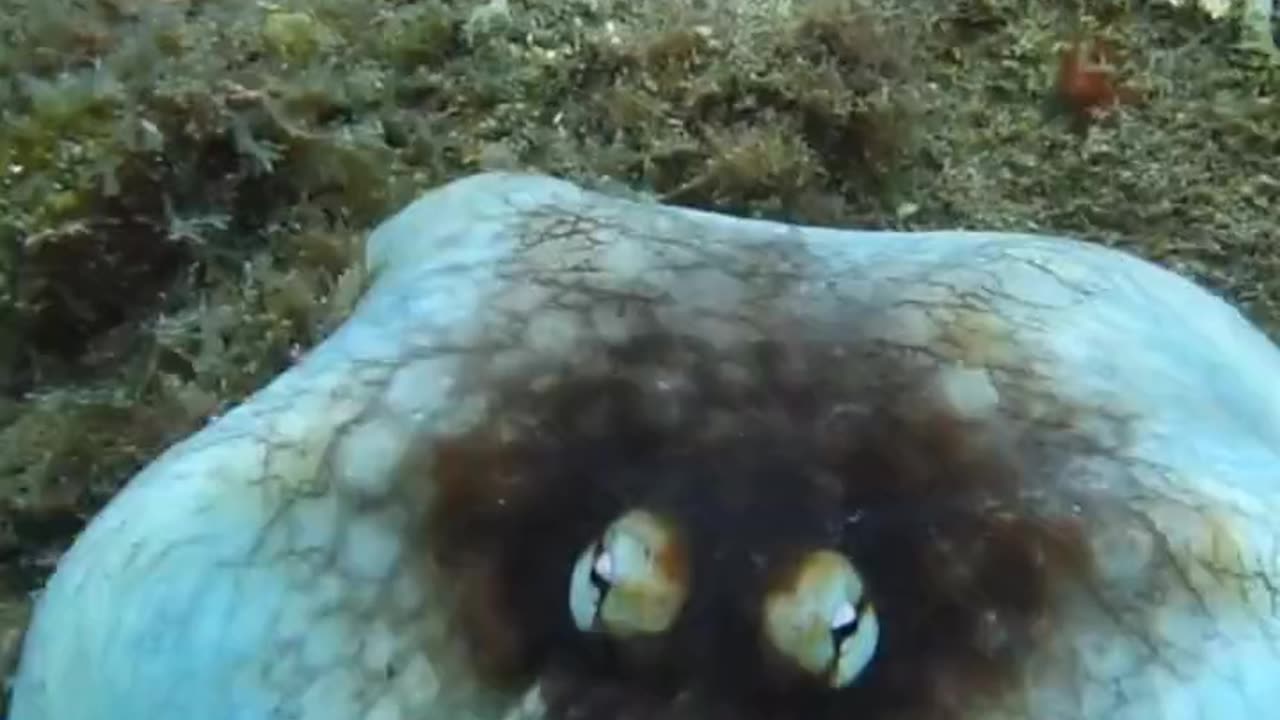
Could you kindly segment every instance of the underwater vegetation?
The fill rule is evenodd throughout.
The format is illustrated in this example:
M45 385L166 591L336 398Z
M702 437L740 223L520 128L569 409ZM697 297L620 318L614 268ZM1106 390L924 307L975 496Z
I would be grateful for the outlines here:
M1269 330L1280 330L1280 250L1272 206L1280 185L1273 159L1280 154L1280 66L1246 45L1236 24L1212 21L1196 8L1122 0L1081 3L1018 0L735 2L576 0L246 2L234 0L0 0L0 591L0 653L13 653L30 593L84 522L145 461L266 381L345 318L362 291L361 238L369 226L423 188L476 169L524 167L606 186L623 186L679 204L797 222L907 228L960 226L1072 234L1137 251L1226 293ZM1107 70L1070 71L1077 89L1063 93L1063 59L1079 48L1103 48ZM1045 107L1061 102L1090 116L1085 131ZM1142 102L1109 102L1122 88Z

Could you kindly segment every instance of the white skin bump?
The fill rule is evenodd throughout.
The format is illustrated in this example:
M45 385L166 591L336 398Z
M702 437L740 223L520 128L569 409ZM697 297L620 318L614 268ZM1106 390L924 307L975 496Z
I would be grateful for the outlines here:
M367 244L372 286L345 325L265 388L150 464L91 522L40 594L14 683L9 720L218 720L296 717L317 720L388 718L497 720L516 699L478 691L441 614L451 595L428 576L412 521L423 508L422 494L398 490L396 454L471 426L486 406L486 374L571 357L570 341L600 332L606 306L609 334L624 334L634 317L654 317L715 344L749 339L760 329L851 338L925 362L948 398L979 414L1020 402L1031 422L1062 423L1053 401L1091 409L1078 428L1111 452L1074 462L1070 473L1036 490L1053 501L1064 488L1088 489L1095 507L1114 510L1089 534L1104 565L1102 585L1080 595L1005 707L984 718L1256 720L1280 706L1280 618L1270 601L1279 582L1280 509L1280 351L1235 309L1184 279L1118 251L1057 238L977 232L899 233L803 228L623 202L542 177L487 173L436 189L380 226ZM861 631L872 616L862 609L856 642L843 646L836 682L853 675L873 645ZM846 619L857 595L837 584L821 634ZM614 553L608 575L625 580L628 564ZM1109 416L1130 419L1125 434L1112 435ZM384 441L414 432L415 443Z

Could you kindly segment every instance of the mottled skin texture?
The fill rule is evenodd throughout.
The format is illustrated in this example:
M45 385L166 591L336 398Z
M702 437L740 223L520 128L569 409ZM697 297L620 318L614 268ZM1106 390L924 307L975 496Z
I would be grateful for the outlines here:
M584 336L624 336L634 311L723 345L749 337L857 335L857 343L932 367L936 390L977 413L1012 412L1033 423L1067 424L1096 449L1059 481L1110 500L1094 510L1092 542L1103 564L1097 584L1073 599L1056 640L1025 667L1026 682L987 718L1235 719L1268 717L1280 703L1280 469L1280 352L1233 309L1179 277L1123 254L1061 239L981 233L896 234L820 230L740 220L603 198L548 178L485 174L437 189L383 225L369 243L375 285L344 327L271 385L152 463L96 518L61 563L40 601L15 683L12 720L487 718L536 713L536 704L478 687L445 630L447 593L432 580L414 529L430 488L412 471L435 437L464 430L484 413L486 380L568 357Z

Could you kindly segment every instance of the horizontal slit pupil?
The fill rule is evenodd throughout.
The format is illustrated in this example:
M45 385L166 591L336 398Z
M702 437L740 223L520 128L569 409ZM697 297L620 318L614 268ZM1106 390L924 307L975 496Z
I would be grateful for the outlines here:
M598 560L604 554L604 549L602 543L597 543L593 550L590 566L589 581L596 590L600 593L599 604L603 605L605 598L613 585L597 571ZM599 611L599 607L597 607L597 614Z

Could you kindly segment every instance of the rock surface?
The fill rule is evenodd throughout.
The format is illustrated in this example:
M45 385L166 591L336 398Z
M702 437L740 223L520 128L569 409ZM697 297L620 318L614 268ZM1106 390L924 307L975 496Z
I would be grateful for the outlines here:
M727 351L752 337L833 338L931 367L937 390L965 412L999 413L1015 406L1025 419L1047 426L1068 421L1105 451L1081 458L1068 477L1054 478L1105 498L1092 540L1103 562L1102 583L1074 599L1057 641L1026 667L1024 690L984 717L1254 719L1280 705L1280 478L1280 351L1233 308L1180 277L1122 253L1065 239L975 232L905 233L838 231L751 221L614 199L542 177L487 173L435 189L375 230L367 253L375 283L346 325L274 382L152 463L96 518L61 562L40 600L14 685L12 720L500 718L523 702L477 686L448 638L445 589L434 583L414 537L428 487L412 470L437 436L469 427L486 410L485 381L570 357L589 339L625 337L642 318L698 335Z

